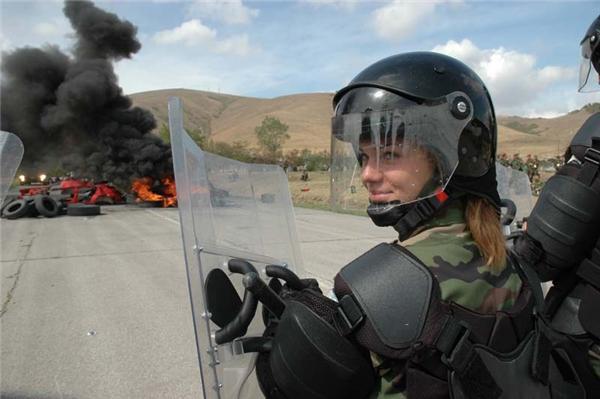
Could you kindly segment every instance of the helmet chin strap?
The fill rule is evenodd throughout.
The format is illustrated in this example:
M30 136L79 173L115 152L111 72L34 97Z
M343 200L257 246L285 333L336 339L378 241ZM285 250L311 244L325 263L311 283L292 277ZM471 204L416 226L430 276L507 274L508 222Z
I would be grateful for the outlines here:
M404 204L399 201L394 201L389 203L382 207L382 204L370 204L366 211L373 221L377 226L392 226L399 234L399 240L402 241L410 237L417 227L432 217L446 202L451 197L447 190L441 191L431 197L410 203Z

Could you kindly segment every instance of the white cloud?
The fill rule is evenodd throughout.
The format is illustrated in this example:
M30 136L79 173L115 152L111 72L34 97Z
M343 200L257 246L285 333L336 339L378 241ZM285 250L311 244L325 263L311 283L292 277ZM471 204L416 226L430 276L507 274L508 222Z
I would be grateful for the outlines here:
M39 23L33 27L34 32L41 35L46 36L50 35L51 36L56 35L59 31L58 27L54 24L46 22L42 22L40 23Z
M532 102L519 107L519 112L510 112L510 114L516 114L528 117L538 117L549 118L563 115L574 110L580 109L585 105L589 103L600 102L600 92L592 93L580 93L576 92L576 82L572 81L560 88L547 89L544 95Z
M376 33L383 38L394 41L398 41L410 35L421 24L423 19L434 12L437 2L432 1L420 2L409 2L401 0L394 0L393 2L375 10L373 13L373 22Z
M242 0L213 0L209 1L203 0L195 0L189 9L190 15L205 17L211 18L231 25L240 24L248 24L251 20L259 15L259 10L247 7L242 2Z
M301 5L307 4L317 8L329 6L327 7L334 7L335 9L339 9L349 11L351 11L355 9L357 5L359 0L303 0L305 1L299 0Z
M248 36L245 34L232 36L224 39L218 39L217 31L206 26L199 20L194 19L186 22L173 29L157 32L153 37L154 42L165 45L181 43L189 47L201 47L214 52L224 54L231 54L241 56L247 55L258 50L254 48L250 45Z
M5 36L1 34L0 35L0 51L5 51L9 50L13 47L11 41Z
M250 46L248 36L244 34L244 35L233 36L229 38L220 41L216 41L213 46L215 51L219 53L223 53L232 54L242 56L248 55L255 50Z
M434 47L433 51L449 55L462 61L475 70L482 79L490 91L493 100L499 113L514 113L518 114L531 113L547 113L555 111L547 109L535 111L531 108L540 97L551 94L545 92L557 84L563 83L576 78L576 68L570 68L555 66L537 67L535 55L518 52L501 47L493 49L480 49L467 39L463 39L461 42L449 41L445 44ZM529 111L525 111L522 107L529 107Z
M51 21L42 21L35 24L32 29L34 33L47 39L50 37L54 38L64 36L72 32L72 30L68 22L63 18L57 18Z
M216 31L202 24L202 22L196 19L184 22L182 25L170 30L165 30L158 32L154 35L154 41L159 44L166 44L183 43L188 46L207 44L215 40L217 35Z

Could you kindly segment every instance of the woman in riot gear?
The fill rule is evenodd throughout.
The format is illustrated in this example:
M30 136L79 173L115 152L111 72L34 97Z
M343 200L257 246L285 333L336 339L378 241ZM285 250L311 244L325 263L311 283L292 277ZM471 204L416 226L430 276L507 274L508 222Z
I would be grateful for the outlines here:
M526 325L531 317L531 294L507 257L499 216L501 204L495 181L496 120L489 93L477 75L461 62L441 54L421 52L397 55L378 62L363 71L334 97L332 183L332 199L339 207L359 202L352 200L362 193L347 189L356 185L357 173L351 166L351 157L357 158L360 180L365 188L369 215L377 226L393 226L398 233L401 246L431 270L440 287L440 301L468 327L478 343L503 351L514 350L532 328L531 324L521 331L506 329L503 337L494 335L493 328L485 327L478 330L477 322L484 319L492 320L496 311L502 311ZM374 366L380 376L376 390L378 398L403 392L409 397L446 397L453 388L448 386L448 368L442 363L443 351L433 350L409 354L364 341L375 359ZM466 391L495 395L510 388L504 386L467 388L469 377L463 374L462 388ZM342 273L336 277L336 294L343 292Z
M334 300L323 295L313 281L303 280L281 268L268 266L264 273L272 278L267 285L249 263L229 262L230 272L242 272L247 293L236 317L215 334L218 345L240 335L238 326L246 326L259 300L266 308L263 317L266 327L263 338L240 340L246 351L259 351L256 367L260 387L266 397L279 399L395 397L418 398L514 398L541 399L551 397L548 376L549 358L537 356L543 341L535 325L534 308L541 312L542 294L539 285L529 284L528 271L520 268L507 251L500 225L501 202L497 189L495 164L496 120L489 93L477 75L460 61L437 53L421 52L395 55L369 66L333 97L331 189L333 206L348 208L363 207L377 226L391 226L398 233L398 240L377 245L342 268L334 279Z

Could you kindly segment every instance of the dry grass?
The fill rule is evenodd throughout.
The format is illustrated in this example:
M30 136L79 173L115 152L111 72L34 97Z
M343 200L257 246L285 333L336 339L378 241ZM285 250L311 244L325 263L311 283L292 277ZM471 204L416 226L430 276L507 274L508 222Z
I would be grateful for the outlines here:
M302 172L288 172L289 187L292 199L295 206L317 209L331 210L330 203L330 177L329 172L317 171L319 172L309 172L309 180L305 182L300 179ZM337 209L338 212L351 214L355 215L366 216L366 210L368 202L366 196L360 200L360 204L353 204L353 209Z
M309 180L305 182L300 179L302 172L288 172L288 178L290 191L294 205L299 206L322 208L329 208L330 185L329 172L309 172Z

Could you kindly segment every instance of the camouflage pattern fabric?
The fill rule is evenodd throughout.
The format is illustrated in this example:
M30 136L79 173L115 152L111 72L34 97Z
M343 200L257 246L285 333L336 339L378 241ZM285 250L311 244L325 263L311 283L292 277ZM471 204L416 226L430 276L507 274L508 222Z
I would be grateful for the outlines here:
M588 352L589 359L591 366L595 372L596 376L600 378L600 344L594 344L590 349Z
M489 313L510 308L514 303L522 284L517 272L510 267L495 273L485 262L469 232L465 231L464 208L462 201L458 201L449 206L444 212L422 228L418 234L401 243L429 267L440 283L442 299L456 303L479 312ZM372 353L372 362L380 377L376 391L372 393L371 398L405 398L404 392L406 381L404 377L405 363L397 360L385 359Z

